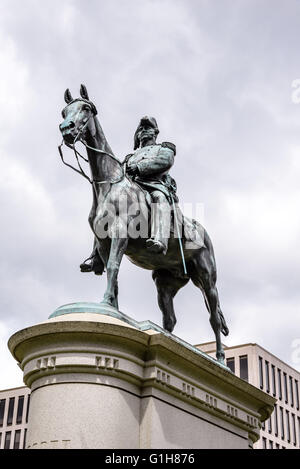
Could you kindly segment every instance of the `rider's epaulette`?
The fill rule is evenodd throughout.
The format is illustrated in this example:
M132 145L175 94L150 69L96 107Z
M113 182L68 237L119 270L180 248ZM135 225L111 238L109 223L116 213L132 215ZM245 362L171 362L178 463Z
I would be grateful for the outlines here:
M164 142L160 145L163 147L166 147L170 149L174 152L174 155L176 155L176 146L172 143L168 142Z

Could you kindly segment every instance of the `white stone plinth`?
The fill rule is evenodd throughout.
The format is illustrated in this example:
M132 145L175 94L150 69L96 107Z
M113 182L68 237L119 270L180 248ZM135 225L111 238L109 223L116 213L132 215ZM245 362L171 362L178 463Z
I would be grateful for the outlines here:
M8 342L10 350L24 372L24 383L31 388L31 399L26 448L103 448L107 449L172 448L248 448L258 439L261 421L267 419L272 411L276 400L232 374L230 370L209 356L150 322L137 322L112 308L93 304L76 303L59 308L47 321L22 330L13 335Z

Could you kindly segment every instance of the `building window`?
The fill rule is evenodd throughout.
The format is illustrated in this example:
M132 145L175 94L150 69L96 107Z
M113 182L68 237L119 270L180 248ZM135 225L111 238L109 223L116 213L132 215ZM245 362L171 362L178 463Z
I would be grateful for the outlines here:
M273 441L269 440L269 449L273 449Z
M1 449L2 435L1 431L0 434L0 449Z
M266 390L269 394L270 390L270 386L269 373L269 362L267 361L265 361L265 367L266 383Z
M227 358L226 363L228 368L234 373L235 373L235 358L233 357L229 358Z
M27 403L26 418L26 423L28 423L28 418L30 403L30 393L28 396Z
M293 436L293 443L295 447L297 444L296 426L295 415L293 414L291 414L292 420Z
M3 425L4 413L5 409L5 405L6 401L5 399L1 399L0 402L0 427L4 426Z
M277 404L275 404L274 409L274 426L275 436L278 436L278 419Z
M26 449L26 443L27 429L26 430L25 428L24 433L23 448Z
M294 400L293 385L293 381L292 377L289 377L290 391L291 401L291 405L293 408L294 404Z
M278 374L278 387L279 395L279 399L282 400L282 389L281 374L281 370L279 369L277 370Z
M5 436L4 449L10 449L11 433L11 431L7 432L6 431Z
M266 439L264 436L262 439L263 449L267 449Z
M263 361L262 357L259 357L259 375L260 385L260 389L263 389Z
M271 415L268 420L268 432L271 433L272 433L272 422Z
M298 382L299 381L295 380L295 389L296 403L296 407L298 411L299 409L299 395Z
M287 430L287 441L290 442L290 426L289 411L286 410L286 414Z
M298 446L300 449L300 417L297 417L298 425Z
M265 430L265 421L263 421L262 424L262 429Z
M284 426L284 422L283 409L284 408L280 407L280 415L281 431L281 438L283 441L285 437Z
M13 449L19 449L20 445L20 440L21 430L17 430L15 431L14 444Z
M272 365L272 378L273 394L274 398L276 395L276 380L275 371L275 367L276 366Z
M22 395L23 396L19 396L18 400L17 417L16 423L18 424L22 423L23 410L24 404L24 396Z
M287 381L287 377L286 373L283 373L284 379L284 391L285 399L285 403L288 403L288 394Z
M240 378L245 380L248 381L248 358L246 354L245 356L241 356L239 357L240 363Z
M12 424L14 409L15 398L13 397L9 399L8 415L7 418L7 425L12 425Z
M276 449L280 449L280 446L277 442L276 445Z

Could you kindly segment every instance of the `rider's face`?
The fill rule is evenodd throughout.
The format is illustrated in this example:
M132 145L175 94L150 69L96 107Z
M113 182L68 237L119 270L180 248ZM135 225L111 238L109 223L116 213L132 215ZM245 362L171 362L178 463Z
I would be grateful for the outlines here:
M139 128L138 135L139 140L142 144L147 141L152 140L150 141L154 141L156 140L156 136L157 134L155 129L151 125L147 123L143 123Z

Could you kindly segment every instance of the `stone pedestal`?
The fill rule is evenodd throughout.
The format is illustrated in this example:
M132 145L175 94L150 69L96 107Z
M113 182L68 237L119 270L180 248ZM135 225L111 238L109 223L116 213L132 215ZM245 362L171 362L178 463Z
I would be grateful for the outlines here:
M194 347L149 321L138 322L110 307L99 304L76 303L63 306L53 313L47 321L19 331L10 338L8 347L24 372L24 383L31 388L31 399L26 448L103 448L107 449L172 448L249 448L258 439L261 421L267 419L272 411L276 400L232 374L228 368Z

